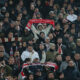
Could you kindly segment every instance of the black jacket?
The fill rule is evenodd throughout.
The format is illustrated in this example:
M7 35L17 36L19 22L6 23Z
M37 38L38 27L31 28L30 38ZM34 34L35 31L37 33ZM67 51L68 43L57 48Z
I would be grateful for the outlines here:
M78 80L80 78L80 74L76 68L74 67L69 67L68 65L67 69L66 69L63 71L65 80Z

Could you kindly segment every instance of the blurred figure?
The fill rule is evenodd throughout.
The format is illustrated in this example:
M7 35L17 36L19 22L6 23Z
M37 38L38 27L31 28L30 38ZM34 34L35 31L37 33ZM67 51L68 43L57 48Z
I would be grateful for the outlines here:
M38 53L34 50L32 45L28 45L27 48L27 50L23 51L22 55L21 56L22 61L25 61L26 58L30 58L32 63L34 59L37 58L39 59L39 57Z
M39 69L37 69L35 73L35 80L45 80L43 75L42 74L41 70Z
M12 70L12 74L13 72L12 76L17 76L18 74L18 66L16 66L15 62L14 57L11 56L9 59L8 64L11 68Z
M66 69L68 65L68 61L71 60L71 56L69 55L68 54L65 58L65 61L62 62L60 68L60 72L61 72Z
M75 53L74 56L74 61L78 70L80 71L80 54L79 53Z
M12 77L12 70L10 66L8 64L7 66L4 60L2 61L0 61L0 80L4 80L6 76L7 76L11 75Z
M80 39L77 39L76 51L78 53L80 53Z
M45 47L44 44L39 44L39 48L38 52L40 59L40 63L45 63L46 59Z
M45 43L46 51L49 51L50 47L50 38L48 37L45 38Z
M69 15L68 13L67 20L68 20L72 22L75 22L73 21L77 20L77 15L75 15L73 10L70 10Z
M50 48L46 53L46 61L49 61L54 62L55 58L58 53L56 50L56 45L54 43L50 43Z
M26 80L35 80L34 77L35 76L31 73L29 74L27 79L23 79Z
M53 72L49 72L47 78L48 76L47 80L55 80L55 77Z
M80 74L76 67L75 68L75 64L73 60L70 60L68 63L68 64L67 68L63 71L64 77L65 80L79 80L80 78Z
M14 56L15 64L18 68L19 70L20 68L20 55L19 51L15 51Z

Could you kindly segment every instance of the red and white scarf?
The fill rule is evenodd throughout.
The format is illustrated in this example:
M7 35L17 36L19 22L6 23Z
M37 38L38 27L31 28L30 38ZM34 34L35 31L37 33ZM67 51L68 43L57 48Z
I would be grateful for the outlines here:
M55 22L53 20L45 19L33 19L29 20L29 21L26 26L26 29L29 30L30 30L33 23L44 23L51 24L54 28L55 26Z
M25 77L26 77L23 71L23 69L30 66L32 66L36 65L34 66L38 65L47 66L55 68L54 69L53 73L54 72L58 69L58 67L56 63L48 62L46 63L42 63L44 64L39 63L35 63L29 64L25 63L23 64L21 74L23 80Z

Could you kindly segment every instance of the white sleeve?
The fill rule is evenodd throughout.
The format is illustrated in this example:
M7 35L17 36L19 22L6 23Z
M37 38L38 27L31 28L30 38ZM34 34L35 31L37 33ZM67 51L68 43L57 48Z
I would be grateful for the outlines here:
M42 58L40 62L41 63L45 63L46 59L46 53L44 51L42 54Z
M21 56L22 61L26 61L25 60L27 57L26 53L27 55L27 53L28 52L24 51Z
M33 24L31 27L31 29L33 33L35 38L38 39L37 33L38 35L39 33Z
M47 36L50 31L50 30L52 27L50 24L49 27L48 25L46 29L44 29L45 36Z
M39 56L37 52L34 52L34 54L31 59L32 63L36 57L37 58L38 58L40 61Z
M37 52L36 51L35 58L38 58L39 60L39 56Z
M67 20L71 21L72 22L76 20L77 20L77 15L73 14L74 15L69 15L67 16Z

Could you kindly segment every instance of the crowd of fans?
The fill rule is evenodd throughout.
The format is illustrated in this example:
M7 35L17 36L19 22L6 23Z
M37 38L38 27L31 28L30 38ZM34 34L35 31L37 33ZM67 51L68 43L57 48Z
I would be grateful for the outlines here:
M79 0L0 0L0 80L80 80L80 5ZM27 24L30 19L45 19L52 20L55 22L55 26L50 25L52 24L42 23L36 23L32 24L31 28L29 31L26 27ZM58 67L57 71L56 69L55 71L55 67L53 68L49 66L43 66L41 65L45 63L48 62L55 63ZM4 38L9 39L15 38L13 37L17 38L21 37L22 39L21 41L17 41L13 40L8 42L6 39L5 42L1 42ZM29 65L30 63L30 66L26 68L23 68L23 65ZM35 63L35 65L32 64Z

